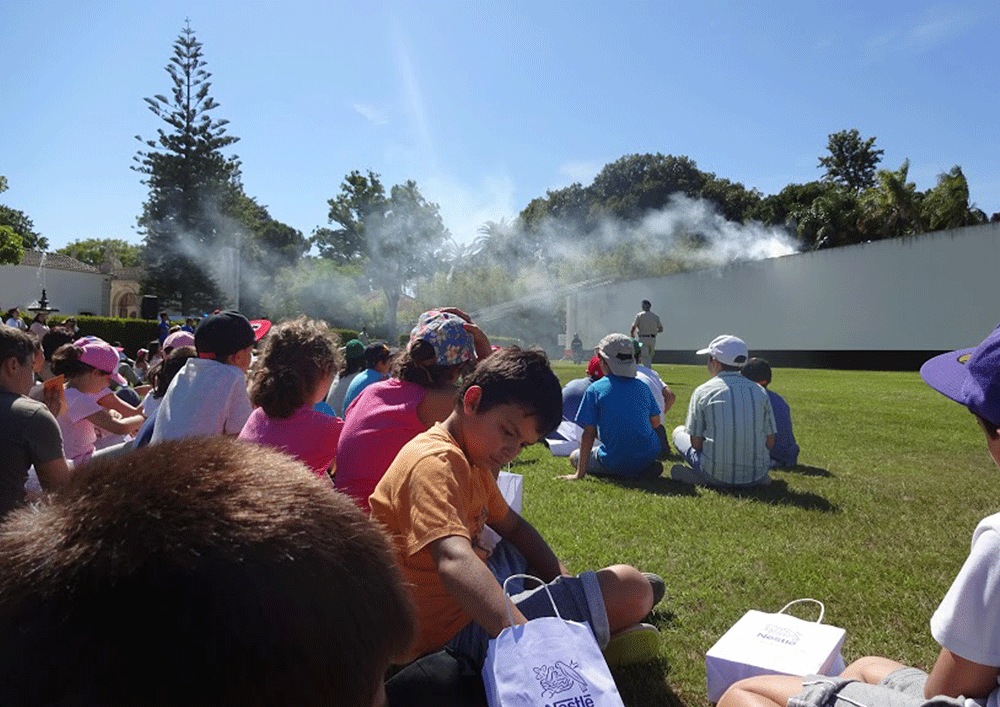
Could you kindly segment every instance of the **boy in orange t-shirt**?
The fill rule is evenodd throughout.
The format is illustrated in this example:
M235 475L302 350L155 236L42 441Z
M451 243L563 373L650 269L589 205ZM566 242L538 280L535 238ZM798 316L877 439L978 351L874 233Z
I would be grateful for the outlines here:
M618 633L628 647L608 663L619 664L653 658L660 642L655 627L639 623L653 607L655 575L646 575L627 565L616 565L594 572L571 575L535 529L508 506L496 485L497 474L525 448L559 425L562 405L560 384L543 353L512 348L500 350L482 362L463 380L452 415L403 447L369 499L372 517L383 524L390 535L417 611L418 634L410 658L446 647L482 665L489 637L496 637L508 623L508 610L516 625L553 612L548 596L537 587L508 598L500 585L506 577L525 571L547 581L562 618L589 623L602 648ZM482 531L487 524L503 538L492 552L483 545Z

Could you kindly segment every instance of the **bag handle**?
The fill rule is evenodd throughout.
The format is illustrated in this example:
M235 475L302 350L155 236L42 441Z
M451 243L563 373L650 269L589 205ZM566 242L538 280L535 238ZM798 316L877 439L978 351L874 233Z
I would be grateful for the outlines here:
M513 579L517 578L533 580L541 584L549 598L555 614L558 618L562 619L547 583L532 575L526 574L512 574L504 582L502 587L505 595L507 594L507 584ZM511 609L512 602L508 601L506 604L508 618L510 627L514 625Z
M822 601L810 598L803 598L801 599L794 600L785 605L778 613L784 613L786 609L795 604L803 602L812 602L819 605L820 609L820 614L816 622L818 624L822 623L825 612L825 606Z

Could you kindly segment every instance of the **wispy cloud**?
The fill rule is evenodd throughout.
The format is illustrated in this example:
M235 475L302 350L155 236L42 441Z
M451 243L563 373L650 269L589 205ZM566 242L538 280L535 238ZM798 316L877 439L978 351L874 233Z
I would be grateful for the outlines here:
M905 46L915 52L923 52L959 38L977 26L995 12L984 7L953 5L949 4L930 7L925 10L915 25L909 28L904 37Z
M862 48L869 60L880 60L901 52L918 54L933 50L961 38L978 27L996 21L997 9L983 5L941 4L925 8L919 15L907 17L896 25L885 28L881 33L869 37Z
M362 116L372 124L377 126L387 124L389 119L385 112L376 106L365 103L356 102L352 104L355 111Z
M436 157L425 107L420 83L417 72L401 28L396 23L395 30L396 51L399 64L400 77L403 84L414 127L419 144L424 153L429 164L436 170Z

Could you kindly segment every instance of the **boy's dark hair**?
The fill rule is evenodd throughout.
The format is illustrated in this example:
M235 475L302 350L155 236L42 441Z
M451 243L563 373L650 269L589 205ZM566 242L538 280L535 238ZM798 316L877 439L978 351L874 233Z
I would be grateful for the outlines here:
M151 358L156 355L159 351L160 347L160 342L157 340L152 340L147 345L147 349L149 353L149 357Z
M390 375L394 378L416 384L428 389L440 388L448 384L455 376L456 370L461 374L467 374L476 364L471 362L447 366L436 364L436 352L433 345L427 341L419 339L412 342L395 356L390 364Z
M167 317L168 315L166 311L161 311L160 313L159 311L159 316L161 319Z
M213 314L202 321L195 333L195 345L200 357L212 359L225 364L230 357L254 344L256 340L255 332L248 319L242 313L227 310Z
M186 363L188 359L197 358L197 350L192 346L181 346L171 350L166 359L158 361L149 371L147 377L153 388L153 398L162 398L166 393L172 380Z
M740 369L742 375L752 381L759 383L766 381L770 382L772 379L772 370L767 360L759 357L752 357Z
M55 328L45 334L41 339L42 348L45 360L51 361L53 353L61 346L68 343L72 343L75 339L74 335L63 329Z
M114 460L94 460L76 470L69 487L35 513L14 511L0 530L0 645L6 646L0 674L5 703L126 707L134 705L216 707L371 705L388 662L408 650L414 628L412 609L390 546L382 532L346 497L334 492L302 464L275 450L220 436L170 441L146 447Z
M330 331L324 322L311 320L303 316L294 320L282 323L271 329L266 339L263 352L251 377L251 403L262 408L269 417L288 418L297 410L310 402L320 381L335 369L339 361L338 340L336 334Z
M562 418L562 395L560 382L550 367L546 354L539 350L523 350L514 346L498 350L478 364L474 370L465 377L455 400L460 401L470 386L478 386L483 390L477 412L484 413L499 405L510 404L519 406L536 419L536 428L541 435L547 434L558 427Z
M27 365L34 357L36 346L34 339L26 333L18 329L0 324L0 364L11 357L15 357L20 365Z
M381 342L373 343L366 347L364 357L366 368L370 369L381 363L388 361L391 355L391 353L387 345Z

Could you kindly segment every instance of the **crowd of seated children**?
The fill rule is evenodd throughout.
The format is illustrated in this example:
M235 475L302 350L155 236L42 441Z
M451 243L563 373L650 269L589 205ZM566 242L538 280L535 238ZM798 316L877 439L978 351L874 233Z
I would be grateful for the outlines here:
M277 448L306 464L315 474L328 479L327 474L335 464L338 443L343 424L342 420L315 410L314 405L326 396L334 371L340 362L336 336L324 323L301 317L279 324L271 330L265 341L262 354L256 363L250 382L250 399L255 407L238 437L242 439Z
M406 653L414 632L411 606L387 539L349 500L337 494L300 463L272 449L218 436L162 442L114 459L96 459L77 470L69 486L35 511L15 510L0 527L0 645L5 646L0 672L4 704L133 706L252 707L340 705L362 707L384 704L383 679L388 664Z
M411 334L408 346L391 362L389 379L369 385L354 403L343 429L337 451L336 487L353 498L363 509L368 510L368 498L398 452L413 437L448 417L453 408L457 383L461 375L471 370L478 360L486 358L492 351L487 337L465 314L455 310L431 310L421 315Z
M394 459L370 498L371 514L390 534L417 612L417 638L410 655L414 658L447 647L482 665L489 637L498 635L512 616L516 625L553 612L548 593L535 586L509 599L500 585L508 576L527 571L546 582L563 618L589 623L612 665L649 658L656 653L659 639L655 627L640 623L658 599L653 585L662 581L624 564L572 575L527 520L509 508L495 482L498 472L525 448L556 427L561 417L560 384L543 353L512 348L497 351L464 377L449 417L411 439ZM501 536L501 542L489 553L479 541L486 524ZM612 640L621 647L617 653L609 644Z

